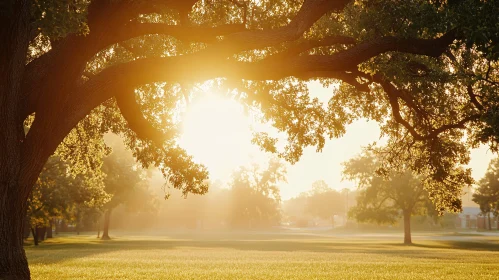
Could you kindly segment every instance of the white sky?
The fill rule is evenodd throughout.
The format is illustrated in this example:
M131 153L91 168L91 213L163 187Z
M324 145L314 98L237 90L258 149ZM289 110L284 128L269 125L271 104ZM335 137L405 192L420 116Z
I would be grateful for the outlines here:
M250 143L251 137L250 126L255 124L243 112L242 107L234 101L225 100L206 94L207 96L192 102L184 116L184 122L183 135L179 143L199 162L205 164L210 172L210 180L228 182L233 169L251 162L264 162L269 156ZM325 147L321 153L316 153L314 146L306 149L300 161L294 165L288 165L287 183L281 183L281 195L283 200L297 196L300 192L308 191L314 181L323 180L332 188L339 190L343 188L355 188L355 183L347 181L342 181L342 163L360 153L362 147L379 140L379 129L376 122L361 120L348 125L346 134L341 138L326 141ZM486 170L489 162L494 156L485 146L471 151L471 165L473 177L477 180L482 177ZM327 102L332 94L333 88L324 88L317 82L310 82L309 87L311 97L318 97L322 102Z

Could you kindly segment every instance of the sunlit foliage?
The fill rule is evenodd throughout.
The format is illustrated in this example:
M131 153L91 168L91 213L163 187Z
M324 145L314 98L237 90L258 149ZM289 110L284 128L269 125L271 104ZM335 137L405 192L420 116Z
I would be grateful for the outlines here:
M56 218L74 222L78 226L83 213L91 211L99 211L109 200L111 196L104 191L103 173L95 173L91 170L75 175L71 174L69 164L56 156L52 156L46 164L28 200L28 210L29 224L31 228L35 229L41 227L49 227L48 230L52 231L52 220Z
M497 149L497 81L497 6L496 1L422 1L350 0L323 15L295 38L276 43L255 37L253 42L238 37L239 32L279 30L291 24L307 1L191 1L169 5L144 1L114 1L98 3L91 1L35 1L32 10L39 33L31 43L28 61L49 53L62 41L72 36L87 36L93 32L102 33L102 22L90 20L115 4L116 12L129 6L146 11L137 14L129 24L162 24L168 27L207 28L235 28L217 36L160 31L140 32L102 47L86 59L80 82L89 83L114 66L151 58L176 58L196 54L199 58L163 70L165 78L151 69L150 77L127 93L117 93L114 98L102 101L70 134L58 150L58 155L78 166L96 166L84 157L88 149L84 143L94 141L96 149L105 153L106 148L97 141L107 132L121 134L137 159L144 167L157 166L172 185L186 193L206 193L207 169L194 162L191 156L177 145L180 110L189 104L192 88L197 87L207 79L217 78L214 84L231 98L239 100L263 122L269 123L288 137L282 146L277 137L266 132L256 132L253 142L294 164L299 159L305 147L312 146L321 151L328 138L341 137L349 123L360 118L372 119L380 123L382 135L391 139L393 151L381 157L386 168L396 168L397 151L408 150L407 158L411 159L408 168L424 177L426 189L440 210L460 208L455 198L459 196L461 186L471 183L470 171L458 167L469 162L468 149L484 142ZM422 46L415 50L399 49L381 51L355 62L364 45L375 44L388 39L398 40L435 39L446 35L454 38L443 45ZM324 85L339 84L327 105L310 98L306 84L308 79L320 79ZM337 70L321 69L302 70L299 65L308 58L325 59L341 57L345 52L350 59L335 62ZM135 101L139 108L134 110L153 127L145 134L131 120L135 116L120 113ZM154 131L166 134L161 146L155 145ZM305 59L293 65L286 64L293 59ZM123 19L117 16L111 24L120 24ZM194 61L200 67L188 68ZM275 70L264 71L265 65Z

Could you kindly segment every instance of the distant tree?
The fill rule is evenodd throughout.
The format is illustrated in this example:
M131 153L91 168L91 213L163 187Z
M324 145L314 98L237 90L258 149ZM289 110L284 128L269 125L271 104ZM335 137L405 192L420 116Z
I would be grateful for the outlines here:
M323 219L331 219L333 223L333 215L337 215L345 212L345 203L342 195L338 192L332 189L322 180L312 183L312 189L307 197L306 212L310 214L315 217Z
M491 229L491 225L490 216L491 212L496 218L499 214L499 157L490 161L488 168L484 176L478 183L478 187L473 195L472 200L479 205L480 209L484 216L488 217L489 230Z
M311 188L310 192L309 192L311 195L323 193L332 190L327 184L324 180L320 180L313 182Z
M144 195L143 190L146 187L144 179L145 174L139 166L138 166L130 152L126 151L124 145L114 145L112 153L104 159L102 170L105 174L104 184L106 193L110 194L111 198L103 207L105 212L104 217L103 233L101 239L105 240L110 239L109 234L109 229L112 211L119 205L125 203L133 201L134 196L139 195ZM142 205L146 205L148 201L142 201Z
M74 223L78 235L82 227L82 219L86 217L86 215L95 215L95 212L100 212L106 203L108 203L111 198L110 194L105 191L103 180L103 174L92 172L77 175L73 181L72 187L70 190L71 196L74 197L74 205L71 212L69 213L69 217Z
M206 195L190 195L186 197L179 191L172 188L167 189L169 197L165 202L158 204L158 217L157 226L185 228L225 228L230 225L230 221L232 206L231 199L233 198L232 189L229 189L219 181L208 183L210 190Z
M412 244L411 231L411 217L413 214L420 213L425 210L429 199L421 178L415 175L410 170L400 171L393 170L384 172L386 174L380 174L380 158L373 153L365 150L361 155L344 163L344 168L343 173L346 179L357 181L359 190L357 198L357 205L351 208L349 214L358 221L363 222L390 223L395 223L400 216L403 216L404 232L404 244Z
M282 207L284 218L293 225L299 227L308 225L308 220L310 215L306 213L307 201L309 193L305 192L301 192L298 196L285 201L283 201L283 205Z
M267 167L263 170L258 164L253 164L250 168L242 167L233 173L233 178L230 184L232 188L231 193L232 198L231 223L233 227L256 228L268 227L279 223L280 219L280 206L281 198L277 184L282 181L286 181L286 170L284 165L279 159L271 159Z

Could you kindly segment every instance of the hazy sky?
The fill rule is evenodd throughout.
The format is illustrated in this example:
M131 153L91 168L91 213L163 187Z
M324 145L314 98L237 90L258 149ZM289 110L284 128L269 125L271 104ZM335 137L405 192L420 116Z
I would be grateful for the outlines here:
M261 129L265 128L251 121L249 117L245 115L241 106L235 101L223 99L210 94L206 94L192 102L185 114L183 133L180 143L195 159L208 167L211 180L216 181L229 182L232 170L236 167L254 162L263 163L269 156L250 143L251 137L251 126ZM376 122L361 120L348 125L346 134L341 138L327 141L325 147L321 153L317 153L313 147L306 149L300 161L294 165L288 165L287 183L280 184L282 199L288 199L310 189L313 182L317 180L324 180L330 187L340 190L345 187L354 188L355 183L347 181L342 181L342 168L341 163L360 153L362 147L379 140L379 129ZM472 151L470 166L473 170L473 176L476 180L483 176L490 160L494 156L485 146ZM333 92L333 88L324 88L317 82L310 82L309 87L311 97L318 97L322 102L327 102Z

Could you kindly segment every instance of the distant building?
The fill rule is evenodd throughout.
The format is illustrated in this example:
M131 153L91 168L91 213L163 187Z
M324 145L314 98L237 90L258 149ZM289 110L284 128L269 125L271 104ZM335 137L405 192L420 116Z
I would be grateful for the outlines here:
M477 229L477 219L481 212L479 208L477 207L463 207L463 212L459 213L455 224L456 228L461 229Z
M480 230L481 229L485 230L489 229L498 229L498 219L491 214L490 218L482 213L478 207L463 207L463 211L458 216L456 219L456 225L455 223L456 228L461 229L476 229ZM489 221L491 226L489 228Z

